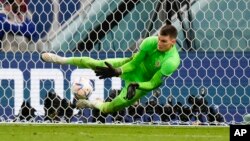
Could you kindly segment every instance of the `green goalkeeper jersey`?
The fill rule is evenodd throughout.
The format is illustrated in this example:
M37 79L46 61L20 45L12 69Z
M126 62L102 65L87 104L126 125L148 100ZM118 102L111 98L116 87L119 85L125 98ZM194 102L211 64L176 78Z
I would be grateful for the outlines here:
M139 89L149 91L154 89L162 84L163 80L164 77L169 76L176 70L180 64L180 58L175 44L170 50L164 52L160 51L157 49L158 43L158 37L156 36L152 36L145 39L144 39L140 46L140 51L134 55L132 60L122 66L121 65L122 75L121 77L126 81L129 82L138 82L139 84Z

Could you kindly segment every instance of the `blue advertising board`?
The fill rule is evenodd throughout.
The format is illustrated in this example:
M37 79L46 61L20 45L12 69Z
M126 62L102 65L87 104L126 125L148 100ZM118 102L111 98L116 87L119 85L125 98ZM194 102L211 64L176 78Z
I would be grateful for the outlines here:
M204 98L208 101L208 105L218 105L219 111L225 118L226 122L230 122L235 121L240 123L243 119L243 115L250 112L249 99L250 101L250 88L249 84L250 72L249 62L250 54L249 52L191 52L189 53L181 52L182 63L178 71L166 80L163 86L161 86L161 92L160 103L164 105L168 96L172 94L176 101L186 103L186 98L190 95L198 95L200 87L204 87L208 90ZM14 116L18 111L22 100L27 100L31 101L31 105L37 108L43 104L43 99L48 91L52 89L58 90L62 97L71 98L70 88L71 76L78 68L67 65L62 66L55 64L45 63L40 60L40 54L36 52L32 53L27 52L23 53L6 53L0 52L0 78L1 82L0 93L0 116L9 118ZM102 59L106 58L123 57L127 57L131 56L131 52L127 52L107 53L103 52L97 53L64 53L60 52L59 55L66 56L89 56ZM108 79L103 82L103 87L99 85L95 85L95 90L103 89L100 92L103 98L108 97L108 90L110 90L114 84L112 79ZM94 77L94 73L89 71L84 71L88 73ZM34 99L38 97L35 101Z

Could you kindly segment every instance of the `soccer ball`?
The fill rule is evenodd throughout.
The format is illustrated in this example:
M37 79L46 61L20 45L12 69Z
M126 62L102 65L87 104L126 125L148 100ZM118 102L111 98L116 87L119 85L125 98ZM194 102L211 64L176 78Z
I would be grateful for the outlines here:
M85 77L78 77L74 79L71 85L71 90L74 95L77 99L88 99L88 97L92 94L93 90L93 85L90 79L88 79Z

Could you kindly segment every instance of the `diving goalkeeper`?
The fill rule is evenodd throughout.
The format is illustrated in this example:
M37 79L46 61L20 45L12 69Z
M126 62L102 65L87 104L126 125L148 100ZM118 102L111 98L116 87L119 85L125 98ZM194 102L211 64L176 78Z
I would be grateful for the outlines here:
M179 68L180 62L180 58L176 46L177 31L175 27L171 25L164 25L160 30L158 36L151 36L144 39L140 45L140 50L131 57L129 58L120 58L100 60L96 60L89 57L62 57L55 54L49 53L41 53L41 59L46 62L61 64L63 65L66 64L77 66L80 68L89 68L93 69L98 77L102 79L113 77L121 77L125 81L125 85L119 95L114 98L111 102L104 102L98 99L91 101L83 99L78 100L77 104L76 104L78 108L95 108L99 109L102 113L113 113L133 104L149 92L157 88L163 84L165 78L169 76Z

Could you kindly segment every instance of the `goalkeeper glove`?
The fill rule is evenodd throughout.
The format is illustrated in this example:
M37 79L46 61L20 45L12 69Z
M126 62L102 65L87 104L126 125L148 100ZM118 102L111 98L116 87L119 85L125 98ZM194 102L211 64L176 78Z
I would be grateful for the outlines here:
M139 89L139 84L137 83L133 83L129 84L129 85L127 89L127 92L126 99L130 100L135 96L136 90L138 87Z
M94 71L95 71L97 77L98 75L99 77L99 79L103 79L116 76L117 78L122 73L120 68L115 68L110 64L108 62L104 62L107 67L101 67L97 66Z

